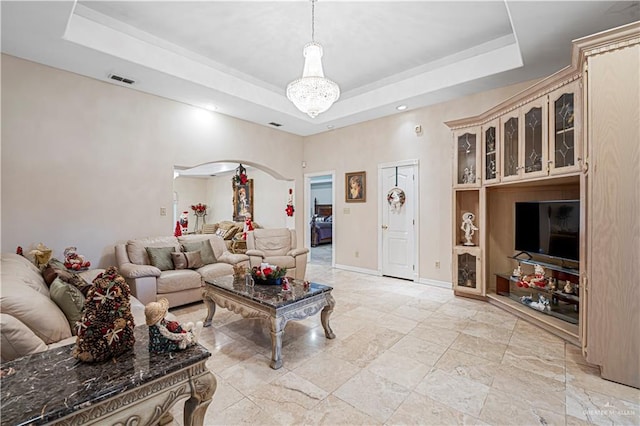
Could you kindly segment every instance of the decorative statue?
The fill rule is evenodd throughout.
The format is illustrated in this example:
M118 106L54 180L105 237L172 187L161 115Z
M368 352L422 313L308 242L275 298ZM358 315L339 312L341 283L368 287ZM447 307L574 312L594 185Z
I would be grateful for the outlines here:
M462 221L461 228L465 234L465 239L464 246L472 246L476 245L472 242L472 237L474 233L478 229L473 223L474 218L475 220L475 215L470 212L465 212L462 216Z
M163 353L172 352L185 349L189 346L196 344L200 332L202 327L202 321L198 321L194 330L194 325L191 321L183 325L176 321L171 321L164 319L168 311L169 303L167 299L163 298L155 302L150 302L145 307L145 311L146 323L149 328L149 351L152 353Z

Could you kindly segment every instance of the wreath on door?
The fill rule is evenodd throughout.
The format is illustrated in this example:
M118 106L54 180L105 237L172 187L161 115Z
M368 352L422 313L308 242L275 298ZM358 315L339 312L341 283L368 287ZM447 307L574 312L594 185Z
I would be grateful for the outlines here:
M396 187L390 190L387 195L387 200L392 212L399 213L400 209L404 204L406 200L405 192L401 189Z

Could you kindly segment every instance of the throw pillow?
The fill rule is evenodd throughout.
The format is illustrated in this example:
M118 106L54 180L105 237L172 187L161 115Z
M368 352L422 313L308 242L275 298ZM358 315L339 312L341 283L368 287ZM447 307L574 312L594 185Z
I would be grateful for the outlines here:
M53 266L49 263L44 268L42 272L43 277L46 284L50 287L53 282L57 277L58 279L58 274Z
M145 247L150 260L151 264L156 267L162 271L169 270L173 269L173 263L171 253L175 251L175 247Z
M193 242L187 242L183 243L182 247L184 252L192 252L199 251L201 256L202 261L204 265L215 263L218 262L216 258L209 240L203 240L205 241Z
M215 231L215 235L220 237L223 238L227 231L226 229L219 228Z
M192 252L175 252L171 253L173 263L176 270L181 269L197 269L204 266L201 256L200 251L196 251Z
M50 287L50 297L63 312L68 321L73 335L77 335L76 323L82 319L82 315L85 302L85 297L75 286L65 282L59 278L55 278Z

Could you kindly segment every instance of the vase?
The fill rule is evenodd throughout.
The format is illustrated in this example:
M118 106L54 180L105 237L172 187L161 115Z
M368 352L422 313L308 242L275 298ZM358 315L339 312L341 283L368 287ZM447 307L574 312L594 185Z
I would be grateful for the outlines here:
M258 278L252 275L252 276L254 280L255 284L262 285L281 285L282 283L282 277L276 278L270 278L264 279Z

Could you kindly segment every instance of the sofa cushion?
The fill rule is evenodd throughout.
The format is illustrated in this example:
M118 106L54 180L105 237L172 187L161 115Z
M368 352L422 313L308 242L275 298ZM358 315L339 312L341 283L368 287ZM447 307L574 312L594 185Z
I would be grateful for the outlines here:
M291 232L287 229L263 229L259 230L254 230L255 244L255 248L264 252L268 256L284 256L291 248Z
M160 237L152 237L133 240L129 240L126 245L127 254L131 263L141 265L150 265L150 263L146 249L146 247L167 247L171 246L176 248L176 251L180 251L179 243L176 237L170 236L164 236Z
M217 262L216 256L210 243L208 238L203 240L197 241L184 241L182 244L184 251L188 252L199 251L201 256L202 261L204 265L215 263Z
M63 313L47 294L43 294L25 284L21 276L2 276L2 293L0 297L0 312L10 315L22 322L47 344L53 343L71 336L71 331L66 318ZM43 280L43 286L46 287Z
M181 270L171 270L163 271L157 279L156 285L157 289L157 294L169 293L176 292L188 289L198 288L202 286L202 277L198 272L188 269L183 269Z
M25 285L42 294L49 298L49 291L42 275L37 269L35 271L23 263L15 260L8 260L2 259L1 278L3 280L7 277L19 277L21 282Z
M56 278L52 283L50 287L50 297L63 312L69 324L72 334L76 335L76 323L82 319L82 313L85 302L85 296L74 285L64 282L60 278Z
M186 252L175 252L171 253L172 260L174 265L174 269L197 269L204 266L201 256L200 251L190 251Z
M282 267L289 268L287 269L295 268L295 258L291 256L269 256L264 258L264 262Z
M224 276L233 274L233 266L229 264L220 262L220 263L206 265L196 271L202 276L205 281L210 280Z
M47 345L37 336L22 322L12 316L5 313L0 313L0 327L1 339L0 343L1 355L1 359L3 362L12 360L27 354L39 352L47 350Z
M145 247L151 264L156 267L162 271L170 270L174 268L171 253L176 251L174 247Z
M13 253L1 253L0 257L4 266L4 262L8 261L17 263L28 269L32 270L34 272L39 273L40 271L38 267L32 262L24 256Z

